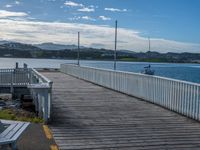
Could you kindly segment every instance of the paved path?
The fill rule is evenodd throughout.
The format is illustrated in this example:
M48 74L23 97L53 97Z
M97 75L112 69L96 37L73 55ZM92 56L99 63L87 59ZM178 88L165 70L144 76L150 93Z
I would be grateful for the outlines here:
M26 131L24 132L20 138L17 143L18 150L50 150L50 146L54 144L54 140L52 138L51 140L47 139L47 138L43 129L43 125L41 124L30 124Z
M17 141L17 146L18 150L57 150L55 146L55 148L51 146L55 145L55 143L54 139L49 139L47 138L43 128L43 126L44 125L40 124L31 123L26 130L25 130ZM0 150L11 150L11 148L7 145L5 145L4 148L0 146Z
M61 150L68 149L74 150L81 149L120 149L125 150L129 149L133 150L135 149L139 150L142 149L151 150L170 149L179 150L188 149L188 150L200 148L200 123L187 118L160 107L108 89L104 88L82 80L58 72L56 73L42 73L54 82L53 87L53 122L50 127L56 142Z

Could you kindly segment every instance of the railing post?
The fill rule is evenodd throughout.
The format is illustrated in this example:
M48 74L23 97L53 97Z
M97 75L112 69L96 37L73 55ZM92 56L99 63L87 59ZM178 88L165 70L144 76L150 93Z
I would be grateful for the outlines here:
M53 84L52 80L49 84L50 87L48 91L49 93L48 92L49 96L49 100L48 98L49 102L49 109L48 113L49 115L49 119L50 119L51 119L52 113L51 109L52 111L52 88ZM48 120L50 121L51 121L51 120Z
M15 70L12 72L11 70L11 85L10 90L11 94L14 94L14 89L13 85L14 79L14 74Z
M48 89L43 89L42 94L42 95L44 98L44 112L43 117L45 124L47 124L49 120L49 115L48 114L49 110L49 106L48 93Z
M43 113L44 115L42 108L42 100L41 93L36 90L35 91L37 96L38 110L38 115L39 117L43 117Z
M18 62L16 62L16 64L15 68L18 69L19 67Z
M30 69L29 72L29 76L30 80L29 78L29 84L32 84L33 82L33 76L32 69Z

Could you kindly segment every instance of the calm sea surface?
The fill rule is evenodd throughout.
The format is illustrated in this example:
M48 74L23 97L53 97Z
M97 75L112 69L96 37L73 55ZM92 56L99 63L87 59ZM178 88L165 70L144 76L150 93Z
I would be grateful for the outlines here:
M200 83L200 64L190 64L160 63L150 63L152 67L155 71L155 74L158 76L168 77L171 78L183 80L198 83ZM24 63L28 64L29 67L40 68L59 68L60 64L67 63L75 63L78 61L74 60L69 60L49 59L31 59L11 58L0 58L0 68L12 68L15 66L15 62L19 62L20 67ZM141 72L145 66L149 65L149 63L139 62L118 62L117 65L117 70L132 72ZM80 62L81 66L87 66L96 67L100 68L113 69L113 62L109 61L82 61Z

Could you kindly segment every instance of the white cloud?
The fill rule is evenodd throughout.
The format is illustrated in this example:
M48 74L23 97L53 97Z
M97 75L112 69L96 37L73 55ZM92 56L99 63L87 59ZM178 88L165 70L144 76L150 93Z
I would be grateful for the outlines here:
M95 6L93 5L88 6L91 8L95 8Z
M123 9L113 8L106 8L103 10L114 12L127 12L128 10L127 9Z
M19 5L21 3L19 1L15 1L15 4Z
M64 3L66 6L75 7L83 7L85 5L81 4L71 1L67 1Z
M94 12L95 10L95 6L94 5L90 5L87 7L80 3L78 3L71 1L66 1L64 4L64 5L72 7L81 7L76 11L83 12Z
M88 16L82 16L81 18L85 20L95 21L95 19Z
M84 7L79 9L78 10L78 11L83 12L94 12L96 10L93 8Z
M80 19L92 21L96 21L97 20L89 16L85 16L79 17L81 16L74 16L76 17L68 18L68 19L72 21L80 20Z
M68 18L68 19L72 21L81 19L81 17L79 16L74 16L76 17Z
M4 6L7 8L11 8L13 6L9 4L8 4Z
M99 16L100 19L105 21L110 20L112 19L109 17L103 16Z
M17 12L2 10L0 10L0 18L14 17L23 17L28 16L28 14L24 12Z
M71 23L46 22L26 21L20 21L5 19L0 19L0 28L1 38L4 40L8 40L27 43L35 44L33 43L52 42L62 44L77 44L77 32L80 31L81 33L81 44L84 46L100 46L104 48L114 49L114 28L109 26L91 25L87 24ZM148 39L140 36L140 32L123 28L118 28L118 40L119 40L117 49L128 49L136 51L148 51ZM171 51L172 52L199 52L200 48L200 44L185 43L173 41L162 39L157 39L151 38L151 47L152 51L165 52Z

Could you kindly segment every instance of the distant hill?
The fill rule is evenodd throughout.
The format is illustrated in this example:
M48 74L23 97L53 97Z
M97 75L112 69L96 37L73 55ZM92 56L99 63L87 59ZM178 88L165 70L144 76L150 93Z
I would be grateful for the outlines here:
M44 43L40 44L36 44L33 46L35 46L39 48L45 50L57 50L72 49L77 49L77 46L75 45L64 45L60 44L48 43Z
M8 41L0 41L0 45L4 44L9 43Z
M76 59L77 57L77 46L75 45L65 45L50 43L36 44L38 45L25 44L21 43L4 41L0 41L0 57L6 57L27 58L44 58L65 59ZM165 53L161 53L152 51L150 52L135 52L127 50L117 50L117 59L121 61L130 61L151 62L163 62L184 63L200 63L200 53L171 53L173 52ZM81 59L90 60L113 60L114 52L113 50L103 49L89 48L85 47L81 47L80 52L80 57Z
M0 46L8 49L23 50L32 51L39 50L41 49L37 47L29 44L25 44L14 42L9 42L3 41L5 42L0 42Z

